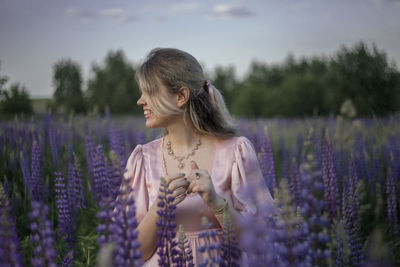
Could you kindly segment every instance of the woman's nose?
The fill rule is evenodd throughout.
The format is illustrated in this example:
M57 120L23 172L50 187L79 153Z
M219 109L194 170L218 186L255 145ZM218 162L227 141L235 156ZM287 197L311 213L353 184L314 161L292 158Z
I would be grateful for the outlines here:
M143 93L139 99L138 98L137 105L140 105L141 106L146 104L146 102L143 96Z

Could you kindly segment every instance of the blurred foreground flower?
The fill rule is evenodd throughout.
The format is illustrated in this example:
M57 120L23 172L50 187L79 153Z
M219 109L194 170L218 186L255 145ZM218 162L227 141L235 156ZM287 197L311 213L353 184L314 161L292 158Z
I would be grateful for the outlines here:
M0 252L1 266L22 266L22 260L19 241L15 225L15 219L12 213L12 209L6 195L4 191L3 185L0 182Z
M39 267L46 266L53 267L57 266L55 262L57 254L54 248L54 233L52 224L47 218L47 214L49 211L49 207L41 202L36 201L32 201L32 210L29 214L29 217L31 220L30 228L32 232L31 241L34 246L34 256L31 260L31 264L35 267Z

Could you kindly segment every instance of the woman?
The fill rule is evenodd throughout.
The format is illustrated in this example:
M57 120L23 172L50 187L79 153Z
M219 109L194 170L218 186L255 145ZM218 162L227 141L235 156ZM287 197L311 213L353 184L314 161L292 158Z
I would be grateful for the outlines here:
M218 90L205 79L202 68L196 59L188 53L175 49L153 49L137 72L138 80L142 94L137 104L143 107L147 128L162 128L166 131L162 137L144 145L137 145L128 160L125 178L130 179L136 203L139 235L138 239L141 244L142 258L145 262L145 266L158 266L158 256L156 252L156 232L158 192L160 183L160 177L166 177L169 188L175 197L174 203L177 207L175 221L177 225L182 224L192 249L195 266L203 260L203 255L196 250L201 244L198 235L201 230L201 218L205 217L220 231L223 224L223 208L226 201L236 232L240 233L237 220L241 215L256 213L255 205L246 198L245 189L251 183L263 185L261 201L273 201L264 183L255 152L249 140L244 137L236 137L234 128L222 97Z

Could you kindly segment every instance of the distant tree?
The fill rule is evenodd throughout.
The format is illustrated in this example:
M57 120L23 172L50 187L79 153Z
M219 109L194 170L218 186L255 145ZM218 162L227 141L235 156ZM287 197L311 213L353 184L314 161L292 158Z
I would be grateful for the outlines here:
M349 98L354 105L358 116L368 116L373 114L383 116L400 110L400 74L395 65L389 62L385 53L378 50L374 45L371 50L364 43L360 43L351 48L344 47L331 58L321 57L304 58L297 60L291 55L281 64L268 64L257 62L253 62L247 75L235 88L232 97L232 110L235 115L251 117L260 117L283 116L287 117L320 115L339 114L341 105Z
M224 97L224 99L229 110L233 109L232 108L232 101L234 97L234 92L238 82L237 81L235 73L235 68L232 66L225 67L221 66L217 66L214 71L213 79L212 81L215 87L221 92Z
M358 115L364 116L373 114L381 116L400 109L399 96L400 98L400 77L395 65L390 63L385 52L378 50L374 44L371 49L365 44L361 42L351 48L342 47L341 49L333 58L330 65L330 80L327 84L330 93L336 95L331 97L331 109L338 113L341 105L347 99L351 99L355 106Z
M117 51L108 53L102 66L96 64L92 66L92 78L89 80L87 93L90 101L91 107L97 109L100 113L104 113L107 107L109 108L112 113L138 114L142 111L140 107L135 104L141 95L136 81L135 80L135 69L128 61L121 50Z
M87 109L85 101L82 90L82 83L81 70L80 66L76 63L69 59L62 59L54 64L53 69L53 82L55 89L53 96L53 103L52 107L54 111L61 107L64 108L67 113L73 112L74 113L85 113Z
M276 88L282 81L284 77L281 68L278 66L272 66L259 62L252 62L248 75L242 82L238 84L234 91L234 97L232 107L232 112L236 115L240 116L253 117L269 116L275 113L277 107L271 106L277 103L281 103L280 99L275 99L282 96L276 92ZM266 105L266 99L273 98L276 100L270 105Z
M3 89L4 85L7 81L7 78L3 76L4 77L0 77L0 108L1 114L7 115L22 114L29 115L33 113L32 103L29 95L25 87L21 87L18 83L12 84L9 89Z

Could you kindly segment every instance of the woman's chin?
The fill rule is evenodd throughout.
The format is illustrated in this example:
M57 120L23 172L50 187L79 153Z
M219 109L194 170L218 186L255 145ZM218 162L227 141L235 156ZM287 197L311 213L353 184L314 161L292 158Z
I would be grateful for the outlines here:
M146 119L146 123L145 124L146 128L158 128L160 127L156 124L158 123L153 122L151 119L150 117L150 119Z

